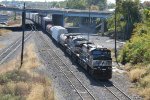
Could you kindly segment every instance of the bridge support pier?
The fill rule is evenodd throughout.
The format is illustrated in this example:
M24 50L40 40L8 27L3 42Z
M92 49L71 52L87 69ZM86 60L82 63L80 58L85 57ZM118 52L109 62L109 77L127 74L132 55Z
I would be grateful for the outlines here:
M104 34L104 32L108 31L107 27L107 23L105 19L103 19L105 18L101 19L101 28L100 32L101 32L103 36Z
M53 14L52 16L52 20L54 25L64 26L64 15Z
M96 20L95 22L96 18L91 17L89 20L89 17L82 17L80 22L80 26L81 32L94 33L96 32Z

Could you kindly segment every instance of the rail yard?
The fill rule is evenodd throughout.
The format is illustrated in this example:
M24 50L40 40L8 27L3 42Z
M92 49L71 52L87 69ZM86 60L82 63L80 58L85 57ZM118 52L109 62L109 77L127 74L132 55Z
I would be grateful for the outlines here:
M52 79L52 82L56 93L57 99L65 99L63 100L70 99L97 100L103 99L110 100L117 100L115 99L124 100L133 99L137 100L138 99L140 100L140 97L136 96L135 94L131 94L128 90L129 89L131 84L127 81L126 77L121 73L113 72L113 74L112 79L111 79L107 82L108 81L105 82L98 80L94 78L79 65L66 53L63 50L48 34L38 29L32 24L30 25L32 28L31 32L27 31L25 35L25 40L34 42L36 45L37 53L43 64L41 69L36 69L36 71L42 74L47 76ZM6 48L1 50L1 63L5 63L8 60L13 59L15 53L16 54L18 55L19 51L20 42L20 38ZM100 40L98 36L94 36L95 40ZM106 39L106 43L107 43L108 39ZM117 65L113 64L113 67Z
M67 0L56 2L55 1L49 2L45 0L45 2L33 2L13 1L10 3L8 0L0 2L0 35L0 98L3 100L7 100L11 99L16 100L150 100L150 66L149 40L150 18L150 7L149 9L150 2L148 1L143 2L121 0L120 2L116 0L115 4L108 4L109 0L100 1L94 0L83 0Z

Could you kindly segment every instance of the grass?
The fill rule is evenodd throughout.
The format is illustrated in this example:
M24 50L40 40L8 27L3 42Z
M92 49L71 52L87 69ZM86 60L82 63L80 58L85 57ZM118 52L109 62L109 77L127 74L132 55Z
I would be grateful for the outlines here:
M41 64L34 50L34 46L35 45L31 44L26 48L24 55L25 58L24 59L22 68L19 71L18 69L20 66L19 60L17 59L9 62L0 66L0 94L1 100L54 100L54 92L52 88L51 83L49 79L43 75L42 76L37 73L33 72L33 69L35 69L41 65Z
M0 36L2 36L6 35L11 32L12 32L12 31L4 29L0 29Z
M131 82L139 82L142 77L143 77L146 72L146 70L145 69L141 69L137 68L132 70L128 73L129 75L129 79L130 77Z
M127 64L126 67L127 72L128 70L128 75L130 79L131 82L134 83L135 83L134 92L138 92L136 93L138 94L144 98L144 100L150 100L150 65L139 64L137 65Z

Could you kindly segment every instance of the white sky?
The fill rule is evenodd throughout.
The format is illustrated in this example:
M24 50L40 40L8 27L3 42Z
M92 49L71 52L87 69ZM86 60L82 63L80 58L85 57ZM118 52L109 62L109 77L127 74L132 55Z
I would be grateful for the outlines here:
M36 1L41 2L45 2L45 0L13 0L16 1L34 1L35 2ZM107 0L108 3L115 3L115 0ZM63 0L46 0L47 2L54 1L65 1ZM148 1L150 1L150 0L141 0L141 2ZM4 0L0 0L0 2L2 1L6 1ZM9 1L13 1L11 0L6 0Z

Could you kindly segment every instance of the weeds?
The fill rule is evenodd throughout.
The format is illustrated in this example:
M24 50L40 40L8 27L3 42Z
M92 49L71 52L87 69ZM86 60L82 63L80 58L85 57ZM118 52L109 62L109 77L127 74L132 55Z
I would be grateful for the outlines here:
M44 76L40 76L39 74L32 71L32 69L34 69L40 66L40 62L34 50L34 46L32 43L31 45L27 45L29 46L25 49L24 57L25 56L22 67L19 71L18 69L20 66L19 60L13 60L3 65L1 65L0 70L0 96L2 100L27 100L54 100L54 95L53 90L51 86L49 79Z
M0 29L0 36L2 36L7 35L5 34L12 32L10 30L2 29Z

